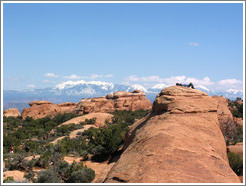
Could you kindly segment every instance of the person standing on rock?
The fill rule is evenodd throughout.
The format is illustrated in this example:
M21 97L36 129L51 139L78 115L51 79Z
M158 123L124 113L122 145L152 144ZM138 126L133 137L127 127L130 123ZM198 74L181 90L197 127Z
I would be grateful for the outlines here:
M14 153L13 145L11 145L10 152L8 153Z
M180 86L189 87L193 89L194 89L194 86L191 82L188 84L176 83L176 86Z
M26 146L25 149L25 150L28 155L29 150L30 152L30 147L28 146Z

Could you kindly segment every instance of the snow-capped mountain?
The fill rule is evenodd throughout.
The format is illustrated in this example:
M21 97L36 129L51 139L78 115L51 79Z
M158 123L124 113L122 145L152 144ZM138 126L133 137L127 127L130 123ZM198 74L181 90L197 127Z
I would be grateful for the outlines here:
M24 108L28 107L28 103L35 100L46 100L54 103L71 102L79 102L82 98L97 97L104 96L110 93L118 91L124 91L129 92L137 89L145 92L147 98L153 102L158 93L164 88L168 86L164 84L157 84L149 88L145 88L144 86L136 84L132 85L122 84L115 84L106 82L96 81L91 81L87 82L83 80L79 81L69 81L58 84L53 87L41 89L27 90L22 91L4 90L3 93L3 101L4 109L16 107L21 110ZM210 90L206 87L201 85L196 85L195 88L205 92L212 96L215 95L221 95L229 99L234 100L238 97L243 98L243 92L239 90L233 89L229 89L225 91L220 91Z

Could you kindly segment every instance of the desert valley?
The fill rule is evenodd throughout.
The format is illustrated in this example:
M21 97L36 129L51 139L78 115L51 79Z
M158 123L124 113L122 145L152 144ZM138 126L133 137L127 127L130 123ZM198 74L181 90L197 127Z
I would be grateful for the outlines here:
M135 90L131 92L118 91L101 97L83 99L77 103L69 102L57 104L46 101L34 101L29 103L30 107L24 109L21 114L17 108L4 110L3 153L4 162L3 169L4 182L9 183L13 182L48 183L184 183L239 183L243 181L243 100L239 99L231 101L221 96L210 96L206 93L199 90L180 86L170 86L160 91L153 103L145 97L145 93L139 90ZM12 147L13 153L9 153Z

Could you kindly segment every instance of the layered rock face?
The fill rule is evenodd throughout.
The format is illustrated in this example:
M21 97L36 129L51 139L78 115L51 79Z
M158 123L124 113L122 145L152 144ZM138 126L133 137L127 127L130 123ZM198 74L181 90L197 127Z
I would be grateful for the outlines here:
M235 126L233 116L232 114L230 110L229 111L228 103L227 99L224 97L218 96L214 96L212 97L218 101L218 108L217 110L218 118L221 130L225 138L225 140L229 143L232 139L233 141L233 136L235 136L236 128L236 124Z
M18 109L14 108L9 108L11 109L4 110L3 115L5 117L17 117L21 115Z
M34 101L30 103L29 102L30 107L23 110L22 115L21 115L24 120L27 117L31 117L35 119L44 118L42 117L50 116L52 117L60 113L62 114L74 111L76 104L74 103L65 103L56 105L56 104L46 101Z
M185 87L172 86L162 90L160 94L156 97L153 107L152 113L148 116L135 123L131 128L126 139L124 147L124 151L120 158L112 168L104 181L107 183L196 183L240 183L238 176L232 170L229 165L226 152L226 146L223 135L220 129L217 114L217 101L203 92Z
M146 98L144 93L143 92L139 90L134 90L136 91L130 92L118 91L114 93L108 95L104 97L99 97L91 99L92 98L86 99L82 99L82 101L78 103L77 107L76 108L76 112L80 114L86 114L94 112L112 112L115 110L130 110L134 111L142 109L145 110L151 109L152 107L151 101Z

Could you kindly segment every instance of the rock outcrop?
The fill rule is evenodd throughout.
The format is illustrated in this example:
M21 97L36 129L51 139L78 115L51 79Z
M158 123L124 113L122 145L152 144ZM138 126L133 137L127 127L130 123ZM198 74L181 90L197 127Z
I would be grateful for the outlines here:
M94 112L112 112L115 110L130 110L134 111L142 109L145 110L151 109L152 107L151 101L146 98L144 93L143 92L139 90L134 90L136 91L130 92L118 91L114 93L108 95L104 97L99 97L91 99L92 98L86 99L82 99L78 104L76 108L77 113L82 114L86 114Z
M228 106L228 101L225 97L219 96L213 96L214 99L218 101L218 108L217 110L218 118L221 130L224 136L226 141L228 144L235 139L232 138L234 137L236 133L236 126L234 121L233 116Z
M16 108L12 108L4 110L3 115L5 117L17 117L21 116L21 115L18 109Z
M152 113L146 117L136 122L131 128L127 136L124 146L124 152L109 172L104 182L109 183L240 183L238 176L232 170L229 165L226 150L226 146L222 132L221 132L217 114L217 101L203 92L185 87L172 86L162 90L160 94L156 97L153 107Z
M24 109L21 116L24 120L27 117L31 117L35 119L44 118L42 117L50 116L52 117L58 114L68 113L70 112L74 112L76 105L75 103L68 103L56 104L46 101L42 100L44 101L34 101L29 103L30 107Z
M70 102L64 102L66 103L61 103L57 105L60 107L62 113L70 113L74 112L77 105L76 103Z

